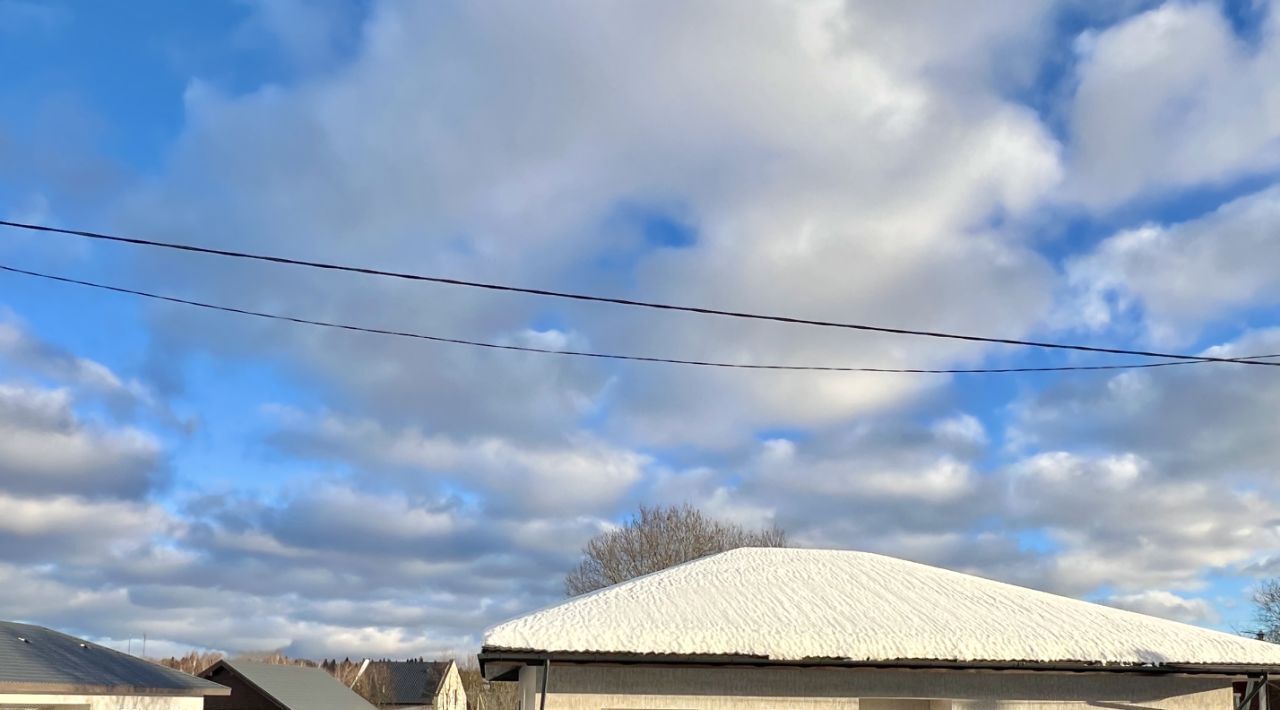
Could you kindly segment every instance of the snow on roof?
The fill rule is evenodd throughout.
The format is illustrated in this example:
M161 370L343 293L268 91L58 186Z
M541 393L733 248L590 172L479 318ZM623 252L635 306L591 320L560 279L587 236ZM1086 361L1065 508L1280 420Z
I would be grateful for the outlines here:
M617 655L750 656L782 661L837 659L854 662L940 661L945 662L1074 663L1137 665L1256 665L1280 667L1280 646L880 555L856 551L744 548L704 558L594 592L495 626L485 633L485 652L520 651Z

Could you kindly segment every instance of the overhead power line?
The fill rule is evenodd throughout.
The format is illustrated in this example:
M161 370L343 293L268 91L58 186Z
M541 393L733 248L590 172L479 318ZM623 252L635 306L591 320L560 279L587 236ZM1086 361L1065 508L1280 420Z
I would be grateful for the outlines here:
M639 308L762 321L890 334L1085 352L1204 362L1223 362L1280 367L1280 363L1218 357L1003 338L832 321L734 311L524 287L402 272L221 249L28 223L0 220L0 225L27 230L77 236L99 240L203 254L414 281L433 283Z
M1142 369L1199 364L1204 361L1182 360L1147 363L1109 365L953 369L896 368L757 364L645 356L535 347L470 340L297 317L221 305L18 268L0 264L0 270L32 277L228 313L314 326L385 336L391 336L490 349L612 360L732 369L822 372L895 373L904 374L985 374ZM1249 359L1280 358L1280 353L1226 361L1247 364Z

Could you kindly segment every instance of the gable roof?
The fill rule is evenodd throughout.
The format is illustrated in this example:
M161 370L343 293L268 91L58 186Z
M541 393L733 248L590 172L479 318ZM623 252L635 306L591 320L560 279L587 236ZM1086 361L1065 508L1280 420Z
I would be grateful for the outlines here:
M373 706L323 669L305 666L272 664L241 660L228 661L224 659L202 672L200 676L209 676L219 668L226 668L287 710L373 710Z
M107 693L127 695L176 695L187 696L226 695L230 690L218 684L40 626L0 620L0 693Z
M428 661L381 661L373 663L367 673L382 670L387 673L392 696L389 703L399 705L432 704L453 662L449 661L432 662Z
M609 587L495 626L485 633L482 662L535 656L634 657L767 659L774 662L822 661L849 664L1027 667L1102 665L1123 667L1238 666L1280 668L1280 646L880 555L855 551L743 548L711 556Z

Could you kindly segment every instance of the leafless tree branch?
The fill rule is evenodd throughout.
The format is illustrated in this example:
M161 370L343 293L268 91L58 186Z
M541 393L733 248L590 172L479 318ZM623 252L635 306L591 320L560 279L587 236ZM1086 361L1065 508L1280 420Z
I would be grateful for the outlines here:
M584 558L578 567L566 576L565 586L568 596L575 596L709 555L742 547L786 547L789 543L787 533L776 527L759 530L751 530L739 525L717 521L689 504L675 506L640 506L637 514L620 528L602 533L589 541L583 551Z

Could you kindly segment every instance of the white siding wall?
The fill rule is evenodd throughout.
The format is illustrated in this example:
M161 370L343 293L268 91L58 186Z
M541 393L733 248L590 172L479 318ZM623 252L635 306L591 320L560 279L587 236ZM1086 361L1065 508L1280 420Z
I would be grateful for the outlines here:
M434 705L434 710L466 710L466 694L456 664L451 664L435 698Z
M760 710L786 708L860 710L859 698L866 698L864 710L1082 710L1091 706L1108 710L1231 710L1231 687L1228 679L1108 674L1015 673L828 669L701 669L552 665L546 707L550 710ZM540 668L520 675L535 704L524 710L536 710Z
M146 696L95 695L8 694L0 694L0 707L8 705L27 707L57 706L61 705L87 707L91 710L203 710L204 697Z

